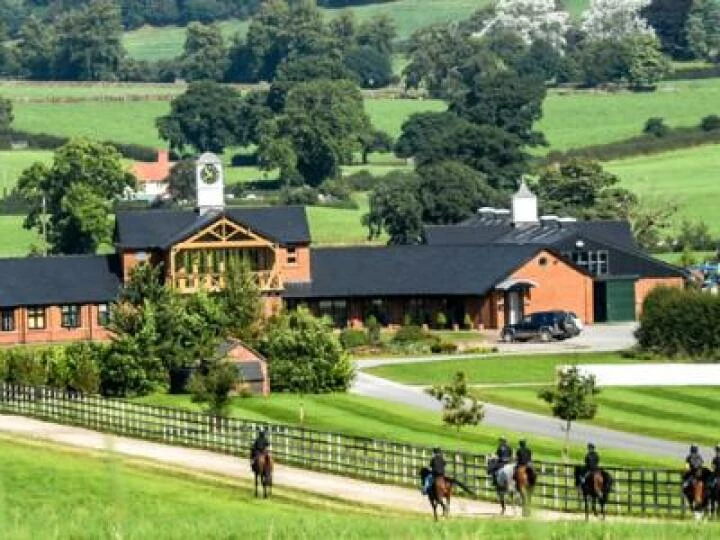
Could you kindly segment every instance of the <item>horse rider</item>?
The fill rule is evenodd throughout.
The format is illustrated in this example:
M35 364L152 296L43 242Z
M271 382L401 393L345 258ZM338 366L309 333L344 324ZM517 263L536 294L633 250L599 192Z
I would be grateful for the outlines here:
M720 476L720 442L715 448L715 455L713 458L712 462L712 466L713 472L715 476Z
M597 453L595 445L591 441L587 446L587 452L585 456L584 461L586 469L586 473L582 480L584 484L590 476L599 470L600 458L599 454Z
M526 440L522 439L519 442L519 447L516 452L516 466L515 479L517 483L517 470L520 466L524 466L526 470L528 478L528 481L531 487L535 485L535 472L532 466L532 451L527 445Z
M491 460L489 473L491 473L494 484L497 486L498 482L497 476L500 470L512 461L513 452L508 443L506 438L503 436L499 438L498 447L497 447L494 460Z
M445 472L446 462L440 448L437 447L433 449L433 455L429 463L430 473L426 477L424 486L423 487L423 494L427 495L436 478L445 477Z
M270 444L268 439L267 428L263 428L265 429L260 430L252 446L251 453L251 462L253 470L257 469L256 468L257 458L261 455L267 452L267 450Z
M683 485L684 488L688 486L692 478L697 476L701 473L704 463L703 459L699 451L698 445L690 445L690 452L686 458L686 462L687 472L685 473Z

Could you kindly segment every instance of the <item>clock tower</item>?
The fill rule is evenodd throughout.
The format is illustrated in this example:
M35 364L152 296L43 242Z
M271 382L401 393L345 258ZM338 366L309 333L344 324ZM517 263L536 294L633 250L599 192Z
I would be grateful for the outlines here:
M224 180L221 160L214 153L203 153L197 160L196 166L197 207L201 216L209 211L221 211L224 206Z

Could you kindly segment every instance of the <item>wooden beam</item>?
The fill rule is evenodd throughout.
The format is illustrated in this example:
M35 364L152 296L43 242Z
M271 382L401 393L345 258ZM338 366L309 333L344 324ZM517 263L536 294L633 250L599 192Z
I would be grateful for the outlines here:
M192 251L200 249L218 249L216 250L231 248L256 247L263 247L272 250L274 246L263 241L257 241L253 240L247 241L242 241L205 242L198 242L177 244L173 247L179 251L181 250Z

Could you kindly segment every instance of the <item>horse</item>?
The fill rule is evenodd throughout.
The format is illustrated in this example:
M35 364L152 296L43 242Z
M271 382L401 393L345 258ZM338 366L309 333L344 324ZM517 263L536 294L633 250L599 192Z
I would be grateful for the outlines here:
M506 511L506 500L509 494L509 502L513 507L513 511L516 506L521 506L524 517L529 515L529 505L531 490L528 473L526 466L517 466L513 464L507 464L500 467L491 462L488 467L489 472L494 475L494 481L498 497L501 507L501 515L504 515Z
M586 521L589 520L589 499L592 499L592 510L594 515L598 516L597 506L599 502L601 519L605 519L606 514L605 509L610 493L613 480L609 473L600 468L591 473L585 466L576 466L574 470L575 484L579 492L583 495L585 509Z
M683 483L683 493L689 505L690 509L694 514L696 519L700 520L708 509L710 501L711 488L713 481L713 476L709 469L702 467L697 473L685 477Z
M717 517L720 512L720 470L714 472L712 478L711 482L710 495L710 513L711 517Z
M273 460L269 452L265 451L257 455L252 464L252 469L254 473L255 485L255 497L258 497L258 487L259 481L262 485L263 491L263 498L267 498L272 491Z
M442 515L447 518L449 514L450 501L452 494L453 486L458 485L466 492L471 495L475 495L470 489L457 479L445 476L438 476L433 479L433 483L428 491L427 495L433 511L435 521L438 521L437 508L439 504L442 508ZM432 474L429 468L423 467L419 473L421 485L424 486L428 475Z

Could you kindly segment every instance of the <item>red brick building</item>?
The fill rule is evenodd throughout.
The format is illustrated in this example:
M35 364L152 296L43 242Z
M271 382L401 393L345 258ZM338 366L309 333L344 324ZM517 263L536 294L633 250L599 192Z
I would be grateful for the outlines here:
M337 326L360 325L372 314L383 324L401 325L408 315L417 322L433 323L442 311L449 323L462 324L469 319L477 327L498 329L530 312L554 309L573 311L585 322L635 319L646 294L657 285L683 286L683 271L649 257L637 248L628 225L620 222L577 222L548 217L538 218L534 196L524 187L514 196L513 212L485 209L465 223L455 226L426 228L427 245L414 246L313 248L305 212L303 207L223 208L222 170L216 157L204 154L198 161L198 209L117 212L115 234L116 254L96 256L0 259L0 344L107 339L108 309L135 264L163 264L165 281L171 287L190 294L202 289L213 291L223 288L229 259L242 256L255 270L268 316L283 308L306 303L315 313L331 316Z

